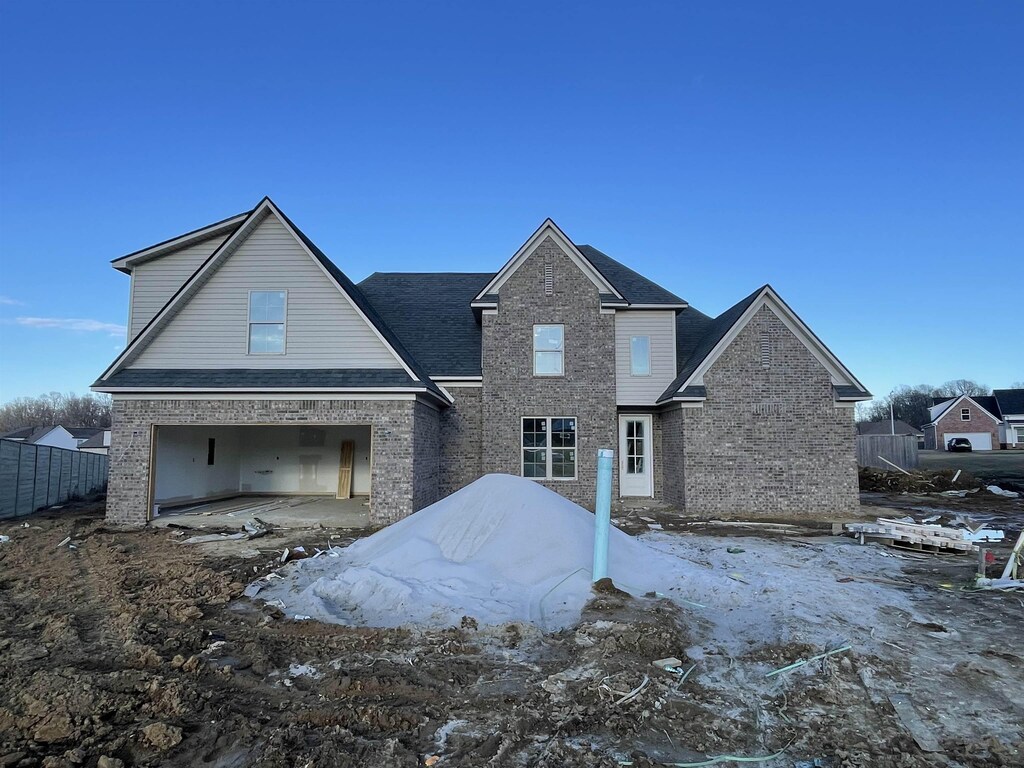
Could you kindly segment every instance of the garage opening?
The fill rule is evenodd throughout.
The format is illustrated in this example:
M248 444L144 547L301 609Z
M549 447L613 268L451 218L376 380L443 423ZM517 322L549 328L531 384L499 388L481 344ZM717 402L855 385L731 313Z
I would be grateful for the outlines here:
M339 512L368 514L371 483L372 430L369 425L241 425L237 426L155 426L152 496L153 516L188 511L200 505L250 498L265 505L268 497L279 497L285 506L300 508L311 517ZM231 508L226 503L213 507L213 511Z

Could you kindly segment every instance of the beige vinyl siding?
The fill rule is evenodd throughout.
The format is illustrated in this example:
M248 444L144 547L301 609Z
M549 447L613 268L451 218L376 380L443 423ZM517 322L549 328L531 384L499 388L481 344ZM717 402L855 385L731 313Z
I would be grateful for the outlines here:
M615 313L616 357L616 377L617 405L653 405L676 376L675 359L675 311L647 310L622 310ZM651 376L631 376L630 341L633 336L650 336L650 354Z
M226 235L220 235L135 266L132 271L131 294L130 339L136 336L186 281L226 238Z
M273 214L265 218L177 313L129 367L134 368L401 368L400 363L319 266ZM285 355L248 355L248 303L250 290L287 290Z

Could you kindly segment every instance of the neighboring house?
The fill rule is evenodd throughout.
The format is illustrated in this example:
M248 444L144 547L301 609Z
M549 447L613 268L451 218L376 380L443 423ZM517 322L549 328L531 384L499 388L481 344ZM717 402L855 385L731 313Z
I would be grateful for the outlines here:
M27 427L12 431L0 436L0 438L22 442L26 444L31 444L61 448L73 450L77 450L78 442L68 430L58 424L57 426Z
M993 394L999 413L997 414L1002 420L999 429L999 439L1000 447L1004 449L1024 449L1024 389L1018 388L1016 389L1004 389L994 390Z
M872 422L862 422L857 424L857 435L909 435L918 439L919 449L924 447L924 431L901 420L883 420Z
M105 455L109 454L109 449L111 438L111 430L100 430L100 431L79 445L79 450L83 452L95 453Z
M66 429L75 439L79 447L94 436L103 432L104 430L101 426L100 428L92 427L70 427Z
M670 505L692 514L850 514L858 505L852 406L871 395L772 289L764 285L714 319L594 247L578 246L548 219L496 273L375 273L357 286L268 199L252 210L117 259L112 265L131 276L128 345L92 387L114 398L107 516L113 522L144 525L156 506L241 493L369 494L371 520L378 525L400 519L489 472L528 476L584 505L594 504L597 448L617 449L614 495Z
M974 396L962 395L954 398L934 398L929 411L930 422L923 427L925 435L925 449L945 450L950 439L957 438L968 438L974 451L985 451L998 449L1000 445L1000 426L1002 422L997 401L994 396Z

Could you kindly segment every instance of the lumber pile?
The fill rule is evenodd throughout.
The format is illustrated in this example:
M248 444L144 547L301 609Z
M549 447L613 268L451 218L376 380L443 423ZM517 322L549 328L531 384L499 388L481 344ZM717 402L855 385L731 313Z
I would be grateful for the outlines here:
M857 536L863 544L867 538L878 539L893 546L929 552L943 552L960 553L974 551L976 541L995 541L1003 539L1003 532L992 530L972 530L965 528L952 528L939 525L917 523L907 520L901 520L878 518L875 523L849 523L844 526L848 532Z

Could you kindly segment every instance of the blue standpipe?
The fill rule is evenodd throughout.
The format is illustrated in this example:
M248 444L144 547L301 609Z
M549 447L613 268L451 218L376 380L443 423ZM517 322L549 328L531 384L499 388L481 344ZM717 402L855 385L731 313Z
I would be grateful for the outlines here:
M595 517L596 522L594 544L594 553L592 577L594 582L607 577L608 549L610 522L610 511L612 484L613 460L614 452L609 449L599 449L598 454Z

